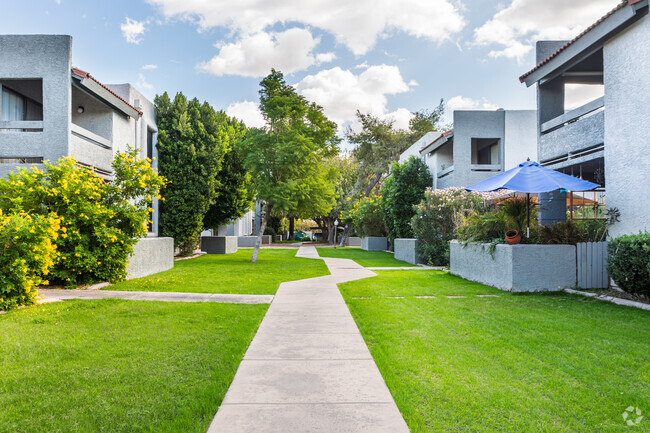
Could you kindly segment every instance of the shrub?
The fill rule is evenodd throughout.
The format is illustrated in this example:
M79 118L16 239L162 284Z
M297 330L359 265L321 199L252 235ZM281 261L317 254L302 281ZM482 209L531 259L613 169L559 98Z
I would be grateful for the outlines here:
M608 246L608 273L620 288L629 293L650 296L650 232L641 232L637 234L625 235L617 237L609 241Z
M367 237L372 236L381 237L386 236L386 228L384 224L384 219L382 199L380 195L374 194L360 199L349 212L349 218L351 219L357 233L362 237Z
M606 220L567 220L563 222L557 222L551 225L539 227L539 243L544 244L564 244L575 245L581 242L597 242L601 241L605 238L607 231Z
M35 303L37 294L36 287L40 284L48 284L41 276L47 276L56 256L56 246L53 241L57 239L60 221L54 214L46 216L40 215L32 216L23 212L5 215L0 209L0 310L6 310Z
M523 243L533 243L537 237L537 208L531 203L528 215L526 199L522 197L512 197L501 201L494 207L483 213L472 213L464 217L458 227L458 240L465 242L488 242L494 245L505 242L505 232L509 230L516 230L521 234ZM526 237L528 216L530 222L530 240Z
M396 163L391 167L391 175L386 181L382 190L384 210L384 220L391 243L397 238L410 238L414 236L411 226L411 220L415 214L414 206L423 201L426 188L432 185L433 179L426 164L419 158L412 156L402 164Z
M418 253L425 263L438 266L449 264L449 242L456 237L456 231L463 217L476 213L482 213L493 203L489 200L494 194L485 194L467 191L461 188L453 188L434 190L427 188L423 202L415 207L415 215L412 220L411 225L416 238L418 239L417 248Z
M30 170L22 169L8 175L7 179L0 180L0 209L20 211L34 215L55 215L61 219L59 234L56 240L57 258L50 272L50 280L55 283L73 286L101 281L115 282L124 279L129 256L135 243L146 234L148 216L151 211L149 204L157 194L164 181L153 169L149 160L138 158L136 150L130 149L127 153L118 152L113 160L114 181L107 183L91 171L78 166L72 158L64 158L56 163L46 163L44 170L34 169Z

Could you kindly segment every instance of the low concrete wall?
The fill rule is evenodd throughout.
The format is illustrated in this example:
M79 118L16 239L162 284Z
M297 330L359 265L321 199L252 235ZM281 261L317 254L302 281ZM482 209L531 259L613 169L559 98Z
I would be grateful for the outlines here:
M237 243L238 247L254 247L256 243L258 236L239 236ZM262 244L270 245L272 237L271 235L262 235Z
M416 249L417 243L417 239L411 238L396 238L394 244L394 255L395 259L404 261L413 264L417 264L421 262L417 254Z
M237 244L238 242L236 236L202 236L201 239L201 250L209 254L228 254L237 252L238 248Z
M492 257L488 251L489 244L470 244L464 247L456 241L452 241L450 247L450 272L454 275L505 290L517 292L554 291L575 286L576 282L576 251L574 245L514 245L498 244Z
M138 278L173 268L174 264L174 249L173 238L169 237L150 237L140 239L134 246L133 253L130 257L127 269L127 279Z
M383 251L387 250L388 246L387 239L386 237L365 237L361 239L361 249L368 251Z
M346 245L352 247L360 247L361 245L361 238L359 237L348 237L346 241Z
M238 239L238 247L254 247L257 239L257 236L239 236Z

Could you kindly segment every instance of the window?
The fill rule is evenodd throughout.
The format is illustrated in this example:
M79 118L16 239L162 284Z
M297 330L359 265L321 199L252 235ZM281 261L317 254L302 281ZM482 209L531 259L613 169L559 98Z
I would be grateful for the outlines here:
M0 121L9 122L38 121L43 121L42 88L42 80L38 79L26 79L24 80L0 80L1 97L0 114ZM6 128L3 130L14 131L41 131L41 128L35 129L26 129Z
M471 163L479 165L496 165L501 164L500 149L499 147L500 139L494 138L472 138L471 146L472 145Z

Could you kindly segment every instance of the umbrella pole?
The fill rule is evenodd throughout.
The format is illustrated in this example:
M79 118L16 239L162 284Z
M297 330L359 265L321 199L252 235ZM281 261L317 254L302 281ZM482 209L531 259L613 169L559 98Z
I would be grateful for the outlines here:
M530 193L527 193L527 236L528 240L530 237L530 232L529 228L530 224Z

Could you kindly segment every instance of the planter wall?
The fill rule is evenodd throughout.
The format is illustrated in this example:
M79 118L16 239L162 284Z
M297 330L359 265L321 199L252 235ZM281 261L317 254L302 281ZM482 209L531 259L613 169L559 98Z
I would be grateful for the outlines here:
M395 259L404 261L413 264L417 264L421 262L417 254L416 249L417 243L417 239L412 238L396 238L394 245L394 255Z
M383 251L387 250L388 246L387 239L386 237L365 237L361 239L361 249L368 251Z
M346 245L352 247L360 247L361 245L361 238L359 237L348 237L346 240Z
M254 247L256 243L258 236L239 236L237 243L238 247ZM271 244L272 235L262 235L262 244Z
M174 264L174 251L173 238L169 237L149 237L140 239L134 246L133 253L129 258L127 270L127 279L138 278L173 268Z
M238 240L236 236L203 236L201 239L201 250L209 254L228 254L237 252L238 248Z
M576 286L576 250L574 245L512 245L498 244L492 257L488 251L489 244L470 244L464 247L456 241L452 241L450 247L450 272L454 275L504 290L518 292L555 291Z

